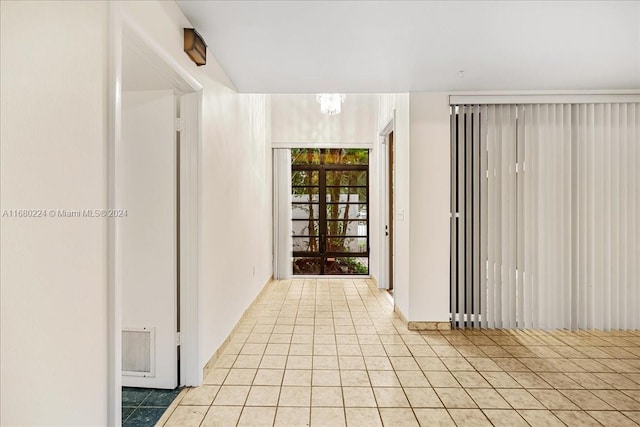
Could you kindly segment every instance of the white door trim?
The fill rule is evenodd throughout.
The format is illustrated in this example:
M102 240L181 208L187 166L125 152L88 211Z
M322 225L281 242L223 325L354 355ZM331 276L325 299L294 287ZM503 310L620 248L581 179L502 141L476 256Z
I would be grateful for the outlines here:
M181 257L180 323L184 345L181 345L181 385L198 385L203 381L199 360L198 301L199 238L201 225L199 219L201 143L201 98L202 85L194 78L157 43L130 17L124 11L118 2L109 2L108 62L109 70L109 96L107 155L107 207L115 208L118 184L116 179L118 167L116 159L121 147L121 107L123 43L131 43L144 55L151 67L165 77L177 93L190 98L182 114L184 129L181 133L181 141L184 145L181 158L181 236L190 237L180 241ZM107 425L121 425L121 397L122 375L121 369L122 285L119 268L121 256L119 249L119 227L115 218L109 218L106 225L107 291L108 348L107 408L108 412Z
M378 282L378 287L384 289L389 289L389 245L394 245L395 242L391 242L386 237L385 225L396 219L389 217L389 204L393 203L395 212L395 193L393 199L389 201L389 151L388 147L389 135L395 130L395 110L393 110L393 117L385 127L379 132L381 160L380 163L381 168L380 179L380 192L379 197L381 202L379 208L379 212L381 220L380 228L379 232L382 239L379 248L380 270L380 279ZM394 264L393 274L395 274L395 261ZM393 229L395 230L395 224L392 224ZM393 236L395 241L395 232Z

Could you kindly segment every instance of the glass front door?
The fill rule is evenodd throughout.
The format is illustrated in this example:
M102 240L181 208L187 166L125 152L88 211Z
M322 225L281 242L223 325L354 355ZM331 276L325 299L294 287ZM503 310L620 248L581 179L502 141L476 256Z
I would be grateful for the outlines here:
M369 275L369 230L368 211L369 189L369 151L365 149L292 149L292 199L293 275Z

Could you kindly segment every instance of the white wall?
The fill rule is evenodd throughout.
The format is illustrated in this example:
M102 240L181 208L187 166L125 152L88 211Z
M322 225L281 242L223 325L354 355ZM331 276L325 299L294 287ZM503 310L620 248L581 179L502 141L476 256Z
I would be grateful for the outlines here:
M449 321L449 299L450 201L450 145L449 98L447 93L411 93L410 98L411 153L410 176L411 186L410 259L411 295L407 320L418 321Z
M123 2L124 11L153 40L163 47L169 55L203 85L202 131L203 135L202 155L201 234L199 306L200 326L200 366L204 365L227 337L243 313L272 275L271 151L267 144L266 121L266 96L238 94L209 51L207 66L197 68L183 51L182 40L182 28L192 26L174 2Z
M107 5L103 2L2 2L0 6L0 72L1 209L100 209L106 207ZM1 280L0 425L104 425L107 418L107 332L106 221L94 218L4 218L0 219Z
M377 140L375 127L377 119L376 114L377 95L371 94L347 94L345 101L342 105L342 111L339 115L329 116L320 113L320 107L316 100L316 94L275 94L270 96L271 120L271 143L311 144L334 143L347 145L351 143L360 144L365 143L372 144Z

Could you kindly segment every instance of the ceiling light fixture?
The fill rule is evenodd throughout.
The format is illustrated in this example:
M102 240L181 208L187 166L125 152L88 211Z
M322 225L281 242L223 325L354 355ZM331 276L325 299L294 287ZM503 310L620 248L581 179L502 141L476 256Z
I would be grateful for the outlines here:
M316 100L320 105L320 110L322 114L327 115L335 115L340 114L341 110L341 105L345 100L345 94L316 94Z

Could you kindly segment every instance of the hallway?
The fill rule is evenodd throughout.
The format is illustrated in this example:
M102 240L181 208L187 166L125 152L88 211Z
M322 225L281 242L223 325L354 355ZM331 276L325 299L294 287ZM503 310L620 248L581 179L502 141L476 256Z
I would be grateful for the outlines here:
M640 332L596 332L480 330L411 332L395 314L386 293L377 289L369 279L340 279L303 279L271 282L246 314L201 387L184 390L158 424L168 426L341 426L475 426L640 425Z

